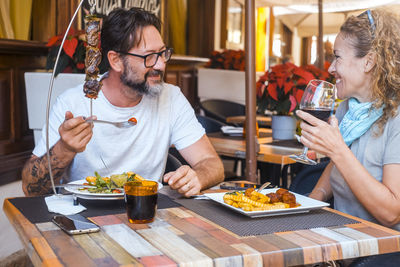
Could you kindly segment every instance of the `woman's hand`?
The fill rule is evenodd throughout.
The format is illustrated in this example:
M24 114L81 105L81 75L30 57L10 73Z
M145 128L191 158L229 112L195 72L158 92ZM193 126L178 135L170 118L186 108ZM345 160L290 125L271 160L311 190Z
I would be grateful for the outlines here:
M302 143L310 149L327 156L331 158L339 154L340 149L347 147L343 140L338 126L338 122L335 116L331 116L328 123L319 119L304 111L298 110L295 114L303 120L300 125L302 130L302 134L300 140Z

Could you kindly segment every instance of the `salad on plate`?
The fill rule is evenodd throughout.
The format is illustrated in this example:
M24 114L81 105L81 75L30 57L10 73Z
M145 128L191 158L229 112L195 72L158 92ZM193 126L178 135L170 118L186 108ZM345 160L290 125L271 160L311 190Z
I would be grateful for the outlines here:
M142 181L146 179L137 174L133 172L128 172L120 174L114 174L109 177L104 177L100 176L98 172L95 171L95 176L89 176L85 178L86 182L83 183L83 187L78 190L83 191L91 193L100 194L119 194L123 193L123 187L126 182L133 181ZM90 186L95 186L95 188L91 187L85 187L85 185Z

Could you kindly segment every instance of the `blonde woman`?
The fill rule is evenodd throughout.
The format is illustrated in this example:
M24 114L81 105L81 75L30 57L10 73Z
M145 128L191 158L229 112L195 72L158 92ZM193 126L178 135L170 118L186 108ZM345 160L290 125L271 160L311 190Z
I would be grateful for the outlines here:
M309 123L301 122L302 133L301 142L311 149L329 157L331 161L321 176L310 196L320 200L328 200L333 194L335 209L400 231L400 118L399 114L400 94L400 21L397 16L383 10L369 10L356 17L350 16L341 27L334 44L334 59L328 71L335 76L338 98L345 99L339 106L335 115L331 117L329 124L301 111L296 112L298 116ZM361 266L385 266L386 259L388 266L400 266L400 254L395 253L372 257L364 258ZM375 259L380 264L376 265Z

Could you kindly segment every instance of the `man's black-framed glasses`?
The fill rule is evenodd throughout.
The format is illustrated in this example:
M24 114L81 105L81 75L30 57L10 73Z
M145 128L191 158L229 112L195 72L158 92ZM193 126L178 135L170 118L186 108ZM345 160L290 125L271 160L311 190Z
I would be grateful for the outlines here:
M167 48L159 52L152 53L145 55L140 55L127 52L117 51L115 52L122 54L129 55L137 57L143 58L145 67L148 68L150 68L154 66L157 62L160 56L164 61L164 62L168 62L172 56L173 50L172 48Z

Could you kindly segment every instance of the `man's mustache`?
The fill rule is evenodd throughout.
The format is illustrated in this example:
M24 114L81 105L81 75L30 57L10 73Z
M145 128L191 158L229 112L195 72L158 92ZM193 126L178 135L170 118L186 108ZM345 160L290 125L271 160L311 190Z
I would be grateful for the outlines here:
M146 80L149 76L160 76L161 80L162 80L164 76L164 72L160 70L152 70L148 72L145 75Z

